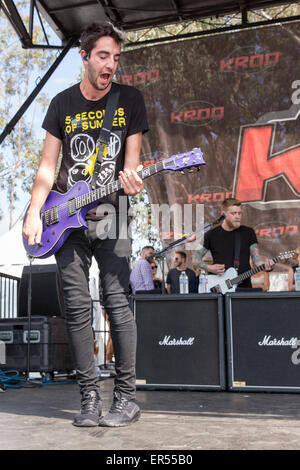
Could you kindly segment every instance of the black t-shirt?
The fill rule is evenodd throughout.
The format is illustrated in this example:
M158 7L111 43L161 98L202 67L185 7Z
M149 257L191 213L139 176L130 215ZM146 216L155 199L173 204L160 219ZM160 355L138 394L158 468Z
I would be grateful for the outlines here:
M257 243L257 238L253 229L243 225L238 229L230 231L225 230L220 226L207 232L204 237L204 241L203 246L211 252L214 264L225 264L225 269L227 269L234 266L235 242L235 233L237 230L240 234L241 245L240 250L239 266L238 273L240 274L251 269L250 264L250 246ZM251 278L244 280L240 285L242 287L251 287Z
M171 293L180 293L179 277L183 271L176 269L178 268L172 268L174 269L170 269L167 276L166 283L170 285L171 287ZM195 277L195 273L192 269L187 268L184 270L187 276L188 276L189 282Z
M91 184L94 165L98 151L97 143L103 120L108 94L98 101L87 100L81 93L80 84L76 84L55 96L51 102L42 126L47 131L62 141L62 148L63 156L55 187L58 191L63 193L67 191L77 182L83 180ZM112 84L121 88L118 105L114 117L107 155L102 163L95 187L100 187L112 182L117 179L119 171L123 169L125 152L125 139L131 135L148 130L148 126L144 101L140 92L134 87L124 85ZM110 204L118 207L118 195L124 195L123 190L102 198L99 202ZM96 213L96 208L89 211L87 218Z

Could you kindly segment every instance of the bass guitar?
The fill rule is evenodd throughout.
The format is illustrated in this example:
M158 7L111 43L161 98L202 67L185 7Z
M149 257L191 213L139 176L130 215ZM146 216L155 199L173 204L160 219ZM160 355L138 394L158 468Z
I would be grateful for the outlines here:
M87 229L87 225L85 221L85 217L88 211L99 204L99 200L104 197L120 190L122 185L118 179L108 184L92 190L87 182L83 181L79 181L67 192L63 194L53 190L49 194L45 203L40 212L43 228L40 244L28 245L28 241L23 235L23 244L28 255L34 258L45 258L49 257L59 250L65 241L74 230L82 230ZM145 179L164 170L177 171L182 171L189 168L198 167L205 165L202 152L199 148L195 148L191 151L174 155L168 159L162 160L152 165L143 168L138 174L141 179ZM26 220L27 211L23 220Z
M266 267L263 263L262 265L247 271L237 276L237 271L232 267L227 269L223 275L208 275L208 291L212 292L225 294L228 292L234 292L239 284L243 281L249 278L253 275L259 272L264 271ZM273 262L276 263L281 260L286 260L293 257L297 256L296 251L292 250L281 253L275 258L273 258Z

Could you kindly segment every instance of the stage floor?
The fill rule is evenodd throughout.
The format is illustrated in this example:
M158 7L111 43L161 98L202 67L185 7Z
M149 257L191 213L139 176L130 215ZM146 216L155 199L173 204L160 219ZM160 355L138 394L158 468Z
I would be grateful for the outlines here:
M159 450L166 451L185 450L183 451L215 449L219 450L256 449L300 449L300 394L184 391L137 391L137 397L142 410L141 419L129 427L119 428L76 428L71 424L74 415L80 407L80 397L77 384L46 385L36 388L7 389L4 393L0 393L0 450ZM105 412L109 407L114 379L106 379L101 384Z

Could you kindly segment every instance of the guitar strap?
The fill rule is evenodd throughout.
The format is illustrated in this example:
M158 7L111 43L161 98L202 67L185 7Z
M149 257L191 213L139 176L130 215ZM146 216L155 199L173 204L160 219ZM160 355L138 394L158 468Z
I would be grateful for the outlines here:
M235 242L234 261L234 267L238 273L239 267L240 251L241 243L241 239L239 230L235 230Z
M107 154L109 142L115 111L117 107L118 102L120 93L120 89L118 85L112 82L112 86L110 92L109 92L105 110L105 114L100 132L96 145L99 149L96 161L94 167L93 175L91 184L91 188L95 190L96 183L99 173L103 159L105 159Z

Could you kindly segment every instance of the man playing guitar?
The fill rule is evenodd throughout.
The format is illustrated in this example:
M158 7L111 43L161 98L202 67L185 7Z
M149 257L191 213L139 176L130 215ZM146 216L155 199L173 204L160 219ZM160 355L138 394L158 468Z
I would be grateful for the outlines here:
M203 246L197 253L200 268L204 269L209 274L213 274L221 277L227 269L234 267L239 274L250 270L250 256L254 265L259 266L264 264L259 253L257 238L253 229L247 226L241 225L242 213L241 201L231 198L223 200L222 207L222 213L226 216L221 225L205 233ZM203 259L208 250L212 253L213 265L206 264ZM271 270L275 262L271 259L266 259L264 262L267 272ZM251 288L251 282L250 277L241 282L240 287ZM238 255L235 251L238 250Z

